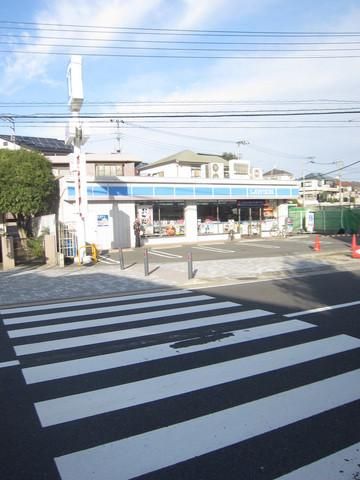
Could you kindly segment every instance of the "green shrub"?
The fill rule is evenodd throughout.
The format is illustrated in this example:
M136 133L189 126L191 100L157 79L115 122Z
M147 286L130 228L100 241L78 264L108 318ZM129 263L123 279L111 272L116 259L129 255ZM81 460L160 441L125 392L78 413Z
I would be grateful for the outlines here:
M45 254L44 249L43 241L43 237L38 237L36 238L28 238L27 241L27 247L32 257L39 258L44 257Z

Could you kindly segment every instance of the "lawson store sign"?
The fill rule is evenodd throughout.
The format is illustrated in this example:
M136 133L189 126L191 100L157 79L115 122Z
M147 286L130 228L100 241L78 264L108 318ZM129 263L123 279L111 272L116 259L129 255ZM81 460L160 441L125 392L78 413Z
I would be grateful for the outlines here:
M87 195L89 200L108 200L119 199L134 200L149 199L153 200L170 199L174 200L187 199L250 199L254 198L261 199L288 199L297 198L299 193L299 188L295 184L268 187L264 186L215 185L207 184L196 185L184 184L146 184L132 183L110 184L88 184L87 189ZM75 200L75 186L67 185L67 200Z

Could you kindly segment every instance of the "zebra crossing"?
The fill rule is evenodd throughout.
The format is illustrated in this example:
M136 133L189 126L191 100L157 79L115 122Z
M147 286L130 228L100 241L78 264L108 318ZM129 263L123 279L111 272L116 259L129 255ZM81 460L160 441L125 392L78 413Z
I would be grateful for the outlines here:
M61 480L156 478L192 479L209 478L286 478L314 463L316 472L338 451L352 447L342 434L329 445L326 441L315 456L312 448L305 446L309 438L322 439L327 428L331 433L333 422L344 419L343 429L353 428L345 422L360 404L360 339L344 334L332 335L308 321L299 320L295 315L280 316L274 312L187 290L168 290L108 298L50 304L1 310L0 314L20 366L44 435L51 449ZM289 458L284 459L284 437L288 442ZM269 448L273 457L266 464Z

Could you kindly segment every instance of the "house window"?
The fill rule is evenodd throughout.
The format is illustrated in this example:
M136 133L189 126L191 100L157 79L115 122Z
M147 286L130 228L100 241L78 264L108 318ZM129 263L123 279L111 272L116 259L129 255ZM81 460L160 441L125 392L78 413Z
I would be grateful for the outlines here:
M191 177L195 177L197 178L201 176L201 171L200 167L194 167L196 168L191 168Z
M234 166L234 173L239 174L248 174L248 166L247 164L243 164L235 163Z
M124 174L124 165L122 164L96 164L95 167L95 176L100 176L98 177L105 176L123 176Z

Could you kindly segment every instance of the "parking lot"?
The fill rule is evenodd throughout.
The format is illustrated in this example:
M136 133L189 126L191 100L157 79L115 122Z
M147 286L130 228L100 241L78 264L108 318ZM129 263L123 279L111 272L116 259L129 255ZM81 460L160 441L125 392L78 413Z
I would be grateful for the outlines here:
M244 238L240 240L230 240L211 242L205 242L193 244L184 244L147 246L134 249L126 249L122 250L124 261L127 265L143 262L144 254L148 255L149 261L154 263L181 262L187 261L190 252L194 261L218 260L244 258L266 258L278 256L291 256L311 254L314 250L315 235L299 235L290 237L278 239L250 239ZM351 236L320 236L320 253L339 253L348 251L351 244ZM99 257L100 262L112 264L119 262L119 250L113 250L109 252L103 252Z

